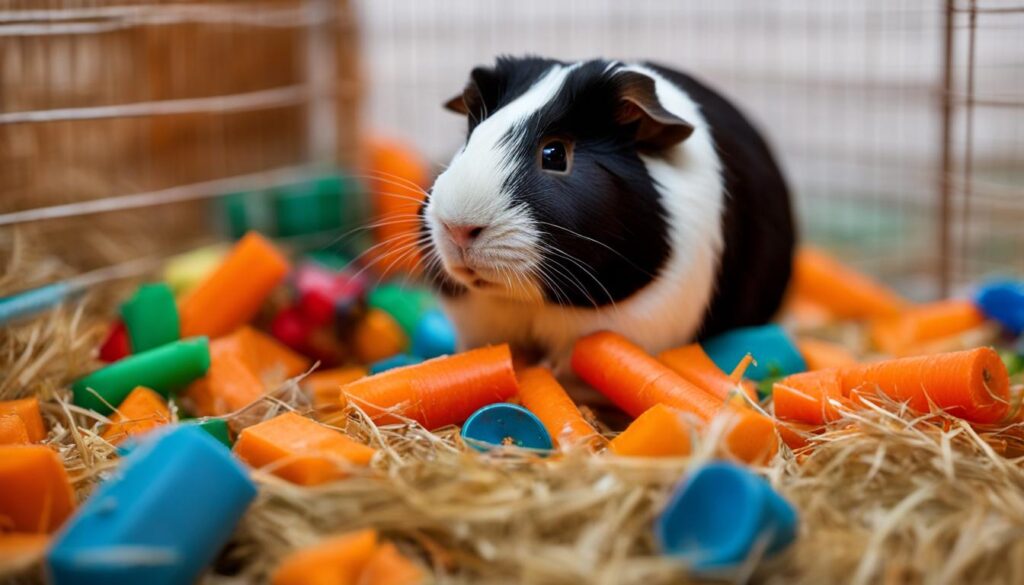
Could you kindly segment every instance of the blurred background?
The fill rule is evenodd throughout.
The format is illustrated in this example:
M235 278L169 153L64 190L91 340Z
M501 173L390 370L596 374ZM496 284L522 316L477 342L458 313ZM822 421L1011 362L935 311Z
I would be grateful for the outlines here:
M795 191L804 236L918 299L934 298L993 273L1024 274L1024 5L1017 0L817 0L684 2L679 0L599 1L286 0L270 2L0 1L0 248L46 249L71 271L95 267L129 249L142 254L231 232L232 207L222 195L287 186L331 172L349 198L361 198L372 141L384 138L401 143L437 169L447 161L464 136L464 121L440 106L462 88L469 70L503 53L534 53L568 60L601 56L626 60L653 60L689 71L721 89L748 112L773 143ZM265 207L246 199L239 205L252 216ZM356 214L360 205L349 202L341 212Z

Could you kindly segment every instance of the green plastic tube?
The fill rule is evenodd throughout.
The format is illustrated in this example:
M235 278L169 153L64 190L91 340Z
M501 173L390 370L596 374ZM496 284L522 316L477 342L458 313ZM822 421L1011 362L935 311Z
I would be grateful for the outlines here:
M436 300L432 294L427 291L408 288L394 284L384 284L369 292L367 300L370 307L382 310L390 314L408 335L412 336L421 317L429 310L436 306Z
M136 386L144 386L152 389L167 397L205 374L210 364L209 342L206 337L197 337L171 343L140 353L132 355L77 380L72 385L74 404L106 415L112 413L112 407L118 406Z
M178 312L173 292L169 285L161 282L141 286L132 297L121 306L121 315L127 329L133 353L140 353L180 339L180 328Z
M230 450L233 445L229 428L225 420L217 418L209 418L207 419L194 419L183 423L197 426L202 429L223 444Z

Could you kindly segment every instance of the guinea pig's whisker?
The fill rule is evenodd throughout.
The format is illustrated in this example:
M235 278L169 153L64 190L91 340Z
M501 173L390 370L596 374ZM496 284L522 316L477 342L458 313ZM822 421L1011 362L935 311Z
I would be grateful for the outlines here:
M579 279L568 268L558 263L557 259L552 259L552 263L551 267L556 270L559 275L561 275L565 283L569 286L573 287L581 293L590 303L596 309L600 308L597 302Z
M614 298L603 284L597 277L592 270L581 261L563 250L549 245L547 249L553 253L558 255L570 262L582 271L587 276L600 286L607 296L610 303L615 307ZM580 282L581 291L585 288ZM597 307L595 302L595 308Z
M590 237L584 235L569 228L549 222L534 220L538 224L561 229L574 236L584 240L601 246L615 254L627 262L632 266L646 275L653 278L656 276L641 268L629 258L605 243Z
M359 175L352 175L354 178L367 179L378 181L405 189L414 192L427 195L429 193L419 185L412 181L404 177L383 171L377 170L370 170L367 174Z

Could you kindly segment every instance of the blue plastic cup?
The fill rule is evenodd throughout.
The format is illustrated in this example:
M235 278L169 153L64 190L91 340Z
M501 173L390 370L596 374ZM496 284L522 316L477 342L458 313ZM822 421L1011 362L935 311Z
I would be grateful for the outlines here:
M794 541L797 531L798 517L795 508L772 488L764 479L745 468L731 463L715 462L703 466L690 474L678 488L665 509L656 521L655 536L662 551L666 554L681 558L696 572L708 572L733 568L761 550L770 555L780 552Z
M462 426L461 434L467 444L478 451L487 451L494 448L511 445L523 448L541 450L551 450L553 446L552 439L541 421L531 412L520 406L508 403L496 403L481 408L471 415Z
M767 378L803 372L807 369L806 363L791 337L779 326L774 323L762 326L734 329L703 342L702 347L706 353L723 372L730 373L748 353L752 355L756 363L751 365L745 372L745 377L755 381L761 381Z

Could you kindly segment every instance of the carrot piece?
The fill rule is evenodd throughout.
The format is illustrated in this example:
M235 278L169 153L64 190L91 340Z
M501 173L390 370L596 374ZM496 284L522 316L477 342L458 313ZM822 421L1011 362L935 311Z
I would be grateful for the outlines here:
M372 363L399 353L403 352L408 345L409 341L405 333L395 319L383 310L371 308L364 317L356 326L353 336L353 348L357 358L364 363Z
M835 406L829 399L842 401L844 396L842 378L837 369L798 373L784 378L773 385L772 393L775 415L780 419L804 423L821 425L829 421L836 420L841 417Z
M301 381L300 386L311 395L315 410L322 412L340 410L339 391L342 386L366 376L368 372L365 367L357 366L350 366L314 372Z
M393 543L385 542L378 547L369 560L360 576L359 585L417 585L424 582L425 577L420 567L400 553Z
M170 412L167 405L162 396L150 389L142 386L137 386L116 409L115 413L111 418L112 423L100 436L112 444L116 445L131 436L138 436L146 433L153 429L166 424L170 421Z
M848 366L858 363L856 357L846 348L838 344L811 338L802 338L797 340L797 346L806 363L809 371Z
M534 367L521 372L518 380L520 400L523 406L535 414L541 421L556 444L560 442L571 446L599 437L599 433L587 422L574 402L548 369L541 367Z
M14 531L36 533L51 533L59 528L75 507L75 496L69 478L57 453L46 446L38 445L10 445L0 447L0 526Z
M189 385L184 395L191 403L193 413L200 416L222 416L240 409L261 398L264 393L264 386L257 377L247 366L244 359L232 353L224 353L211 360L211 365L205 376Z
M328 428L300 415L289 412L244 429L240 434L234 448L235 454L251 466L259 468L269 466L272 473L294 483L302 485L314 485L345 477L347 468L353 466L364 466L368 464L376 451L372 448L357 442L338 431Z
M24 421L18 416L14 414L2 414L0 417L0 445L21 444L31 444Z
M377 535L375 530L362 530L326 539L312 546L294 552L283 559L271 576L271 585L356 585L361 575L377 548Z
M0 574L4 574L9 570L17 571L37 561L45 552L50 540L49 534L19 533L0 533Z
M512 365L511 351L507 345L481 348L450 356L440 357L417 364L393 369L349 383L341 388L340 395L343 406L351 400L380 424L401 423L401 417L415 420L429 430L462 422L482 406L506 400L517 392L517 383Z
M752 401L757 402L756 388L749 384L738 384L734 381L714 363L699 344L696 343L664 351L658 355L658 360L670 368L689 382L718 398L724 400L739 387Z
M663 404L695 415L704 424L721 414L731 418L725 437L725 445L732 454L743 461L759 461L775 453L778 441L772 421L754 410L728 404L695 386L619 334L603 330L577 340L572 357L572 367L581 378L594 387L627 413L635 417L657 404Z
M895 317L877 320L871 324L870 333L872 341L883 352L898 356L905 355L917 344L959 334L977 327L985 322L984 316L972 302L964 300L947 300L919 306L909 310Z
M235 246L218 268L183 298L179 307L182 338L204 335L214 338L226 335L253 318L268 295L285 277L289 268L287 260L273 245L256 232L248 232Z
M45 439L47 434L40 410L38 398L34 397L0 402L0 415L9 414L14 414L21 418L25 426L28 436L30 442L35 443L39 442Z
M822 251L804 246L795 254L793 285L796 294L828 308L832 313L841 318L873 318L897 315L908 306L908 302L895 293L874 280L842 264Z
M782 440L791 450L796 451L804 448L810 444L810 438L820 426L814 425L780 421L775 425Z
M427 165L417 153L399 142L376 138L369 141L366 146L368 170L372 177L367 182L372 198L375 224L374 236L380 246L370 249L366 263L382 275L398 272L417 273L421 256L412 244L420 237L420 223L416 218L430 182L430 173Z
M271 386L307 371L311 365L311 360L281 343L275 338L249 326L243 326L228 335L210 342L211 359L215 361L223 354L233 354L240 358L250 371L257 375L266 386Z
M638 417L621 433L609 443L609 449L617 455L630 456L659 457L686 456L692 452L691 436L695 429L686 421L684 412L657 403Z

